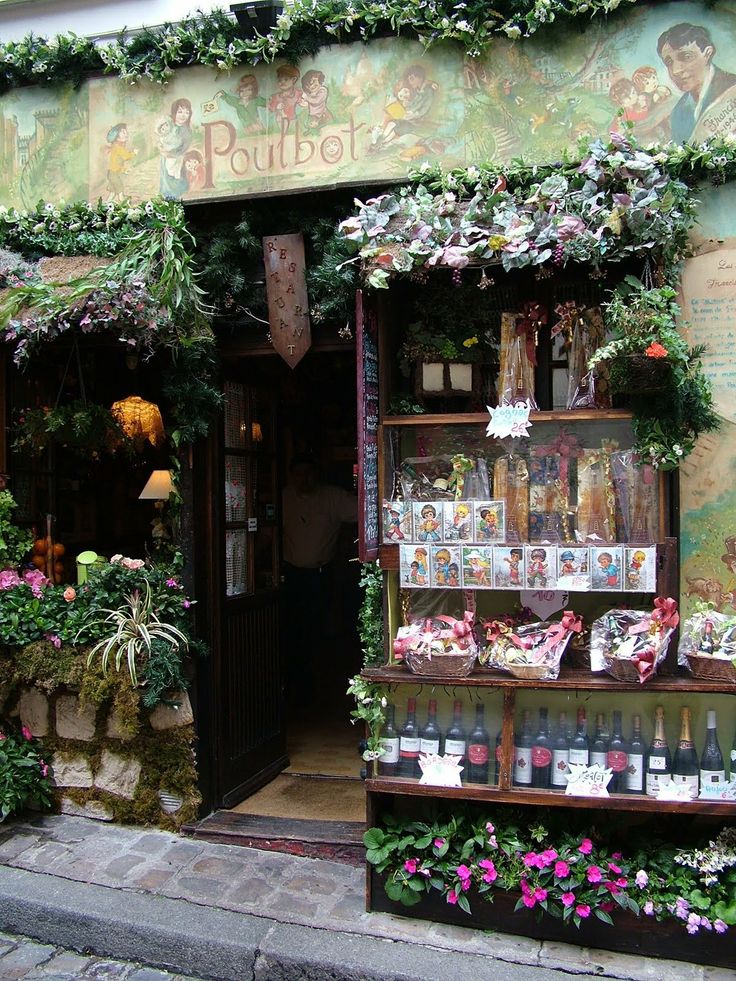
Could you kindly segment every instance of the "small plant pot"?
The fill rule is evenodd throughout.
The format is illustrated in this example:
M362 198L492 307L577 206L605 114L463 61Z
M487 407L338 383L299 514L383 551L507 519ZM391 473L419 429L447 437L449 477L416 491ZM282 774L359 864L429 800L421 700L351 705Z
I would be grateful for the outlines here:
M672 380L672 368L670 362L666 359L651 358L644 354L621 355L612 360L610 366L610 384L613 392L621 394L630 394L634 395L649 392L665 391L669 388Z

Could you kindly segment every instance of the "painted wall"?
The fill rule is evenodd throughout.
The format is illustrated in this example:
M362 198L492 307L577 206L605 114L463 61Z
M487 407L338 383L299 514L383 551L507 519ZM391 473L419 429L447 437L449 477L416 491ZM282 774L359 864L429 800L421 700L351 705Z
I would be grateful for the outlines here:
M704 3L662 3L631 11L609 23L600 18L588 23L583 33L565 33L560 24L524 43L499 39L487 59L465 60L454 46L424 52L419 43L395 39L323 48L315 58L303 59L295 75L284 62L222 76L202 67L180 70L167 88L145 83L132 86L111 78L94 79L77 92L38 88L13 91L0 100L0 203L27 207L41 198L145 198L160 193L173 198L201 200L343 184L362 184L399 178L426 159L452 166L487 160L503 162L523 154L528 160L549 161L575 145L580 136L603 134L620 123L620 109L642 139L700 139L714 132L736 132L736 2L724 0L706 11ZM663 33L681 22L701 28L700 43L664 42Z

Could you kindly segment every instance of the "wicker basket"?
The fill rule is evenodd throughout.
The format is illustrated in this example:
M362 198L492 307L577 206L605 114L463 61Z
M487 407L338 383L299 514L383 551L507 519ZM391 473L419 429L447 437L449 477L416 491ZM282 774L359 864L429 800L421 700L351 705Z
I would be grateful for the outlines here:
M736 668L730 659L713 657L708 655L688 654L686 656L689 671L695 677L710 680L736 683Z
M645 354L620 355L611 361L610 374L611 391L623 394L639 394L646 392L662 391L668 388L672 377L671 366L668 360L649 357Z
M431 658L424 654L410 651L405 654L405 662L412 673L418 675L449 678L467 677L472 672L478 654L472 650L460 653L442 654L435 654Z
M506 668L516 678L527 680L542 680L549 672L551 667L547 664L521 664L507 663Z
M641 683L641 678L636 663L633 659L623 658L617 658L609 656L606 671L617 680L626 683ZM653 671L648 680L656 675L656 665Z

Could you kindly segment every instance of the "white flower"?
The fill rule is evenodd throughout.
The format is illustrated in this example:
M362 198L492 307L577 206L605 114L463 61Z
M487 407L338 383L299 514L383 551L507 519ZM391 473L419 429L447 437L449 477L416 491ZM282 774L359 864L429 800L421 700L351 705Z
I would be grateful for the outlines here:
M382 708L386 708L388 704L387 698L383 697L381 699L381 706Z
M520 37L522 33L521 29L516 25L510 25L503 28L507 36L512 39L516 39Z
M683 448L678 444L673 445L673 450L677 456L682 456L684 451L683 452Z

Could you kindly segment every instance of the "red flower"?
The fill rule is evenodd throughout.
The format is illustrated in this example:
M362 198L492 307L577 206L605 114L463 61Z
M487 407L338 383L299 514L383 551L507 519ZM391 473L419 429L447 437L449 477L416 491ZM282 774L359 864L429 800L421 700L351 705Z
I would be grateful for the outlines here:
M668 357L669 352L667 350L663 345L655 341L646 348L645 352L646 356L651 358L660 359Z

